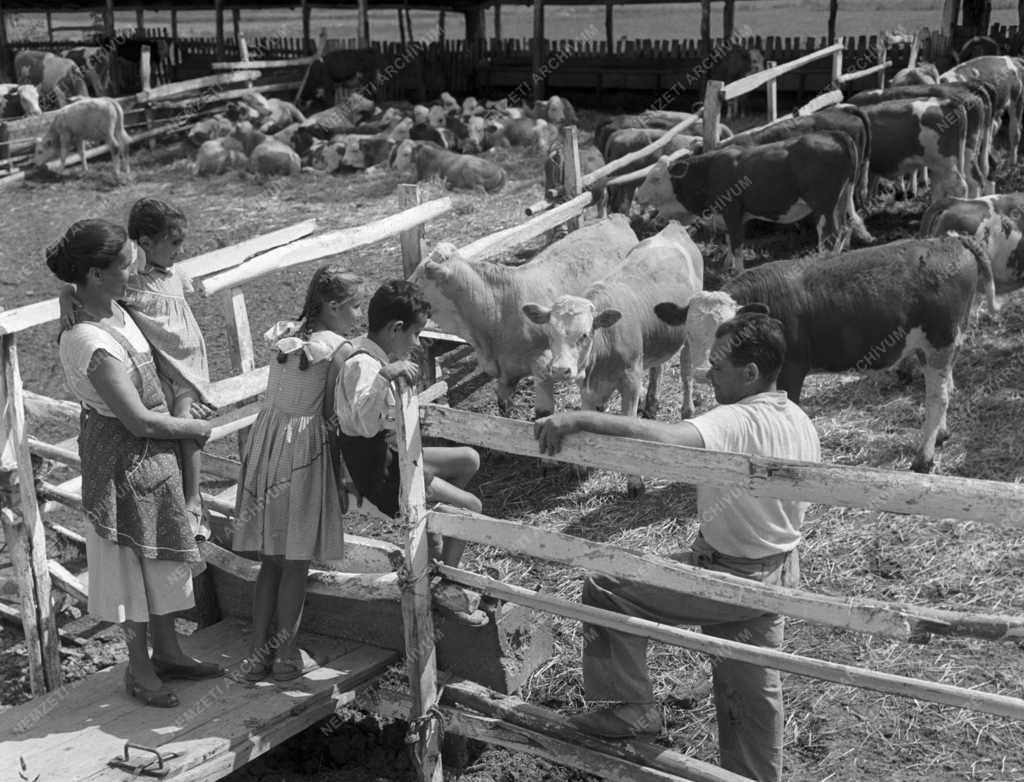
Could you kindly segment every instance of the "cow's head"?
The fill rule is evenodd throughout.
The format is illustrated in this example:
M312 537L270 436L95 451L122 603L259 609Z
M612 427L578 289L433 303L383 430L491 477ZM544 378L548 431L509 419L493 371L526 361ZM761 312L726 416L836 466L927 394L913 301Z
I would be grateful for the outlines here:
M60 149L59 139L55 133L48 132L44 137L35 139L34 153L32 162L34 166L42 166L49 162L59 157Z
M365 169L367 165L365 150L359 136L351 135L346 138L344 149L345 151L342 160L343 164L352 168Z
M446 113L443 107L438 105L435 105L428 108L427 123L436 128L444 128L446 125Z
M555 125L561 126L566 120L566 112L564 102L560 97L556 95L551 98L548 102L546 114L547 121Z
M533 303L528 303L522 306L523 313L530 322L541 327L548 340L550 353L549 362L546 367L538 367L538 374L560 381L582 382L591 363L594 339L596 330L611 327L621 319L621 311L614 309L607 309L597 312L592 302L584 298L563 294L549 308Z
M651 169L635 193L633 204L634 208L642 213L656 211L659 216L668 219L676 219L686 226L697 217L681 203L675 193L674 174L677 178L685 175L687 161L685 159L671 164L666 156L661 156Z
M413 170L415 162L416 142L408 139L403 141L394 148L389 158L389 167L400 172L405 172Z
M474 298L474 294L465 287L465 281L458 271L468 266L453 243L440 241L409 277L409 281L419 286L431 307L431 318L444 330L464 336L471 333L459 313L461 300Z
M721 291L710 292L702 291L695 294L685 307L673 302L661 303L655 306L654 311L658 318L672 326L684 326L685 339L690 353L690 359L694 374L703 377L709 368L711 351L715 341L715 333L719 326L736 315L740 307L729 294Z

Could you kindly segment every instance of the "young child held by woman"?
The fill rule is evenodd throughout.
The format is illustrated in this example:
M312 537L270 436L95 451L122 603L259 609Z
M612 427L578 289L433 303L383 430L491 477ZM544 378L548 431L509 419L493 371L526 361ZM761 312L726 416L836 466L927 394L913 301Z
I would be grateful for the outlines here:
M277 356L271 361L266 396L262 408L249 433L238 486L233 550L259 552L261 563L254 591L252 648L245 677L254 682L270 674L279 682L300 677L310 667L296 643L304 601L310 560L338 560L344 556L342 520L344 494L338 492L339 459L327 423L334 416L332 388L352 346L342 335L353 327L359 315L359 281L338 265L330 264L315 271L298 321L281 321L264 334Z
M210 381L205 341L184 294L193 290L189 280L174 269L184 239L187 222L185 215L171 204L152 198L141 198L130 209L127 235L141 248L144 262L132 264L122 303L151 346L167 404L173 416L181 418L207 418L213 410L205 395ZM201 450L195 440L180 440L179 445L182 463L182 479L186 506L195 535L205 537L210 533L203 520L200 490ZM76 322L79 303L74 285L66 285L60 293L61 323L64 328L69 328Z

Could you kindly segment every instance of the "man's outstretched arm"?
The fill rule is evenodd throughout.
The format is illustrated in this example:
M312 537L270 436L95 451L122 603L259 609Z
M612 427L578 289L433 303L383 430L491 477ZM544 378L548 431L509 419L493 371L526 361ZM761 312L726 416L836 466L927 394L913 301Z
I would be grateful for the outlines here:
M554 414L535 421L534 434L539 443L541 453L554 455L560 451L565 436L577 432L582 432L637 439L698 448L705 448L704 440L698 429L689 422L671 423L591 411L573 411Z

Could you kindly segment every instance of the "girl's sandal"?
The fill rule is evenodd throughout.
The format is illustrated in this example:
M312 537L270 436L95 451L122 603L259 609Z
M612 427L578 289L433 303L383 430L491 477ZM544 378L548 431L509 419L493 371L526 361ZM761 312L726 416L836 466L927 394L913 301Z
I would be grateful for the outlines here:
M246 658L243 662L248 661L250 665L249 669L243 672L243 677L246 681L255 683L261 681L269 675L271 671L271 665L263 655L255 655Z
M297 654L283 660L277 660L272 664L273 679L278 682L284 682L291 681L320 666L311 656L305 654L300 650Z

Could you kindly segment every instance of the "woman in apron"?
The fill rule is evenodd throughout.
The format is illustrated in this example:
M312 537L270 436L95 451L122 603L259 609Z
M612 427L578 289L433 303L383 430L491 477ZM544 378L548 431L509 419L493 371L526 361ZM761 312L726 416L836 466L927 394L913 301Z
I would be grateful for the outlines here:
M196 660L182 652L174 628L174 614L194 606L191 575L201 558L185 507L177 441L192 440L202 446L211 434L207 421L170 416L148 343L116 298L123 296L136 249L123 228L104 220L88 219L73 224L57 244L47 250L46 263L59 280L76 284L82 305L78 323L59 336L59 351L68 386L82 406L79 448L82 466L82 502L90 524L86 538L90 579L89 610L95 617L124 625L129 658L124 681L127 693L150 706L175 707L179 700L161 679L195 679L223 675L221 666ZM152 634L152 659L147 645L147 631Z

